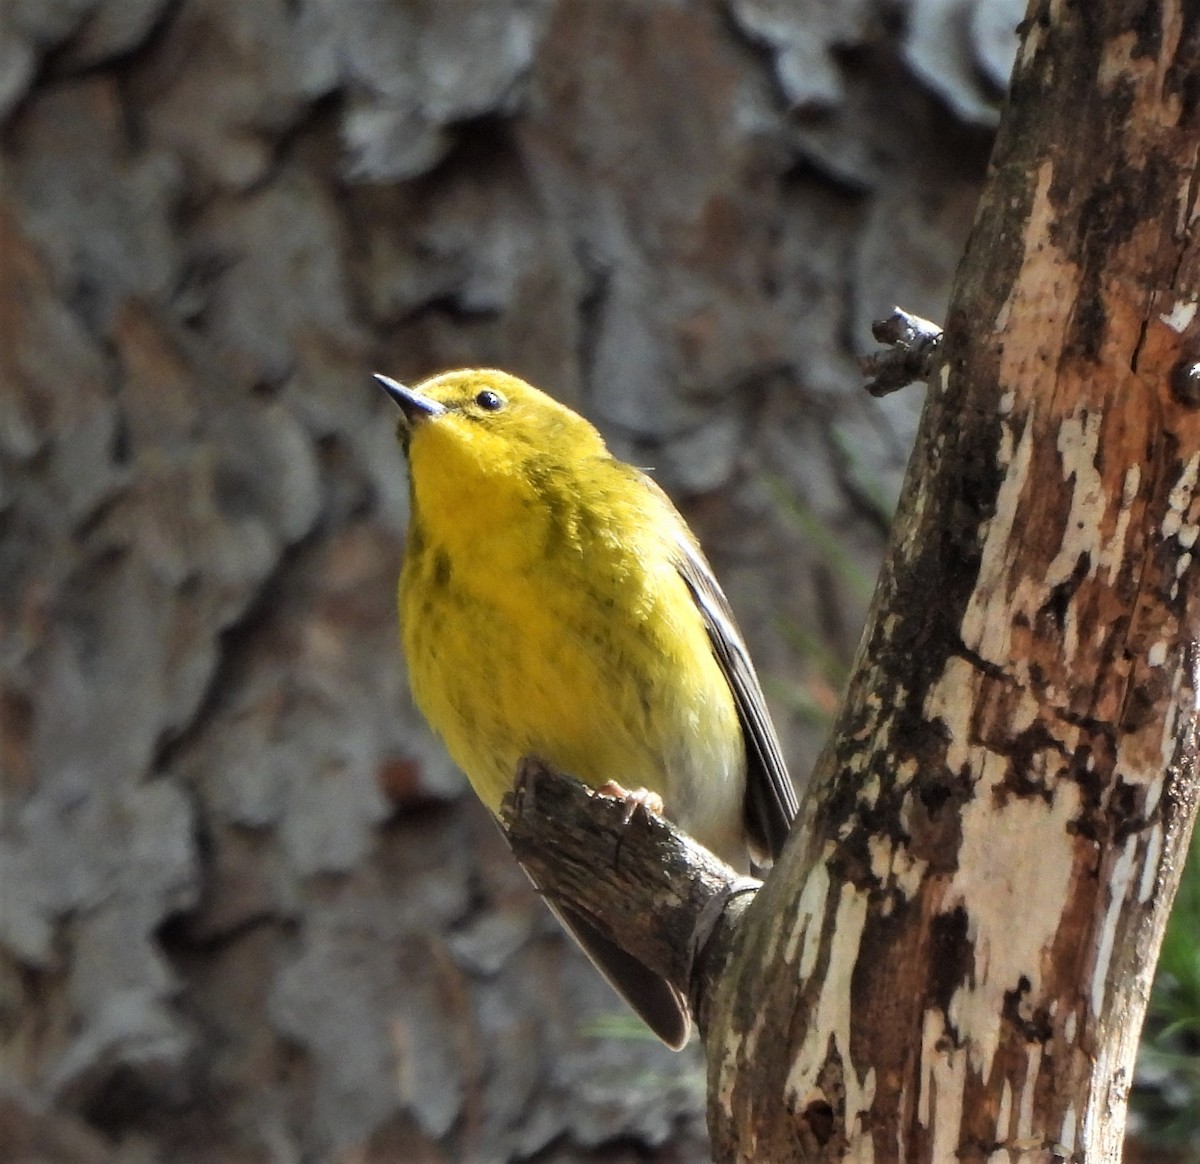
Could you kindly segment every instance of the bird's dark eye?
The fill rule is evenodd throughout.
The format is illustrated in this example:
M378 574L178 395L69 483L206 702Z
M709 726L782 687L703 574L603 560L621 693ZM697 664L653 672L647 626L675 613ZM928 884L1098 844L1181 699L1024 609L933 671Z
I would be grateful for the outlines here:
M480 407L488 411L498 411L503 407L504 401L502 397L495 391L488 389L484 389L477 394L475 398L475 403Z

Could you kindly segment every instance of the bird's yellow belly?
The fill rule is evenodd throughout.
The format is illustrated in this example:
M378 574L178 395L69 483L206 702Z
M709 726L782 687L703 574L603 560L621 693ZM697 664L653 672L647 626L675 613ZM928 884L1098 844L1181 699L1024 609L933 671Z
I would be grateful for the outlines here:
M612 780L628 788L647 787L663 796L667 816L733 864L745 864L741 825L745 775L744 747L731 692L712 651L699 613L681 623L679 597L669 587L685 585L675 573L628 592L624 609L611 609L611 599L599 600L584 579L576 588L539 588L536 574L506 588L497 583L487 595L476 595L453 584L453 571L436 586L429 571L415 564L402 581L401 614L413 696L485 803L496 813L521 757L533 755L595 787ZM694 611L689 596L682 609Z

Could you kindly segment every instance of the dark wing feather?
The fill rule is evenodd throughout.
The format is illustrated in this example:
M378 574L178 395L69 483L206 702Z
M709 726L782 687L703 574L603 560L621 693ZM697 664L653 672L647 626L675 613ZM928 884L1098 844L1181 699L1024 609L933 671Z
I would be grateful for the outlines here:
M518 859L520 865L549 909L578 944L604 978L660 1039L673 1050L679 1050L687 1043L691 1032L691 1014L686 998L665 980L605 936L585 917L568 906L554 904L543 893L530 872ZM505 832L497 819L496 826Z
M746 827L757 863L778 857L798 811L798 801L757 675L729 604L702 552L683 526L678 541L680 557L676 565L702 613L714 653L730 685L743 730L747 755Z
M687 1043L691 1030L691 1014L686 999L665 980L657 975L602 934L583 916L567 907L551 905L547 902L552 911L608 982L665 1044L674 1050L679 1050Z

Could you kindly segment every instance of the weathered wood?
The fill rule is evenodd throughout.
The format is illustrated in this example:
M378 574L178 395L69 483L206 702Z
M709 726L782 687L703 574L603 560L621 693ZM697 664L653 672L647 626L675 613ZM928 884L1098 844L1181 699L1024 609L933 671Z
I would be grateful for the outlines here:
M1026 25L1012 96L946 328L944 368L929 397L886 564L847 694L799 832L748 914L726 1021L710 1044L710 1119L718 1160L1116 1160L1136 1046L1162 931L1192 824L1197 788L1195 749L1200 578L1192 557L1200 521L1200 413L1188 385L1197 360L1200 251L1196 239L1200 34L1185 5L1118 3L1034 6Z
M876 340L889 346L879 352L862 357L859 361L860 370L868 379L865 388L874 397L883 397L919 381L928 381L936 370L941 350L943 330L928 320L895 306L890 316L874 323L872 333Z
M686 995L690 993L695 959L722 921L726 904L734 894L751 894L759 883L738 873L664 819L617 797L594 792L573 778L552 771L536 760L524 760L502 807L502 823L515 857L551 905L567 904L591 920L627 952ZM706 997L709 989L702 985L697 996Z

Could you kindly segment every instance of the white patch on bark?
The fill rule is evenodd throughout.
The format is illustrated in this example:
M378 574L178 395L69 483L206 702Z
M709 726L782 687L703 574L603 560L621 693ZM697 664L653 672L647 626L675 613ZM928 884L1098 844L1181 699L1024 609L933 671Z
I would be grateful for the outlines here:
M962 622L962 638L967 647L985 659L1003 666L1010 665L1011 617L995 609L994 599L1004 600L1004 587L1009 574L1010 556L1014 552L1013 528L1030 469L1034 438L1032 424L1026 424L1020 439L1006 464L1006 475L998 491L995 515L987 524L987 533L982 552L978 578ZM962 695L969 700L969 691Z
M794 919L783 956L786 963L796 965L797 976L805 981L813 973L820 946L820 920L824 915L829 886L829 875L826 860L832 855L832 846L827 844L824 855L826 859L817 863L810 872L797 905ZM818 923L814 929L813 921Z
M945 760L945 767L952 772L962 771L972 754L967 731L973 707L975 689L978 677L975 667L967 660L959 656L952 656L947 659L940 679L931 689L924 708L925 719L931 723L940 720L950 729Z
M1080 409L1061 419L1056 443L1063 481L1071 483L1070 504L1060 547L1041 578L1020 578L1015 592L1000 611L990 601L998 587L986 585L983 568L963 625L964 640L969 643L978 636L980 655L1003 666L1009 664L1011 629L1017 614L1024 614L1031 626L1051 589L1070 580L1083 561L1090 577L1102 563L1115 570L1124 557L1124 537L1129 521L1118 522L1114 537L1105 543L1102 532L1108 495L1096 463L1101 433L1101 414ZM998 497L996 515L989 524L983 558L999 577L1008 573L1007 566L1014 548L1011 529L1019 510L1031 453L1032 436L1028 425L1018 455L1010 464ZM1079 653L1078 626L1072 606L1068 606L1064 619L1062 652L1068 659ZM1137 481L1126 480L1123 495L1136 490ZM975 594L981 603L975 607Z
M1156 779L1147 787L1143 810L1143 815L1147 817L1151 816L1157 807L1161 794L1164 782ZM1164 766L1170 762L1170 758L1167 753L1173 755L1174 739L1164 733L1162 744L1162 751L1164 755ZM1177 712L1172 708L1167 716L1173 726Z
M1138 838L1135 834L1127 838L1107 880L1108 904L1101 926L1088 1000L1093 1014L1098 1016L1104 1012L1104 988L1115 943L1117 927L1121 919L1133 874Z
M1063 1155L1074 1152L1077 1146L1078 1132L1078 1116L1074 1104L1072 1102L1067 1108L1064 1114L1062 1126L1060 1130L1060 1147L1064 1149Z
M835 1047L841 1055L848 1131L854 1127L861 1113L868 1112L874 1100L875 1078L873 1069L861 1078L851 1059L850 1029L851 1015L851 977L858 957L868 909L867 895L847 883L842 886L833 928L835 938L829 952L829 964L821 978L821 988L802 1046L795 1055L784 1089L785 1098L791 1110L801 1110L812 1100L823 1096L816 1082L831 1046ZM805 949L802 959L812 968L815 964L815 950L809 958ZM813 940L804 942L806 946L817 946L815 930ZM826 878L812 876L809 880L828 883ZM823 910L817 908L815 915L820 917Z
M1025 978L1030 998L1041 998L1041 969L1057 933L1066 907L1073 866L1073 841L1066 828L1079 812L1079 789L1074 783L1050 781L1054 796L1050 804L1039 798L1011 798L1002 806L993 804L993 792L1007 773L1009 759L987 753L974 798L963 810L959 870L946 893L945 909L960 905L967 911L968 933L974 953L973 972L952 996L948 1017L967 1043L973 1069L987 1078L999 1046L1004 994L1018 989Z
M1081 555L1087 554L1093 570L1104 552L1101 536L1101 528L1107 502L1107 495L1101 475L1096 466L1101 428L1101 414L1082 410L1070 414L1061 420L1056 444L1061 460L1061 474L1064 482L1074 481L1069 512L1060 549L1046 571L1045 583L1047 587L1057 586L1071 577ZM1075 653L1078 645L1070 644L1064 649L1069 656ZM1068 613L1068 629L1072 621Z
M1037 1079L1040 1071L1043 1049L1041 1044L1030 1044L1028 1059L1026 1063L1026 1072L1020 1098L1016 1134L1017 1142L1033 1139L1033 1114Z
M733 1089L739 1078L739 1063L743 1058L748 1062L753 1062L756 1045L767 1019L766 1011L760 1011L752 1027L741 1040L729 1039L725 1041L721 1062L717 1072L718 1077L713 1089L717 1102L722 1110L728 1113L733 1111Z
M1200 452L1194 454L1183 468L1177 481L1171 490L1168 499L1168 511L1164 516L1161 528L1163 538L1172 538L1179 534L1184 525L1184 519L1196 490L1197 475L1200 470Z
M929 1159L934 1160L954 1160L958 1155L967 1069L966 1050L955 1046L955 1036L946 1029L945 1016L938 1008L930 1008L924 1015L921 1044L921 1088L918 1100L918 1119L923 1126L932 1129L934 1138Z
M1157 766L1152 764L1134 774L1139 783L1150 785L1153 790L1154 802L1147 801L1143 808L1144 815L1149 816L1156 808L1162 785L1161 773L1174 765L1178 743L1177 726L1181 711L1181 699L1183 687L1189 678L1181 664L1174 672L1170 700L1164 717L1157 757Z
M1161 822L1156 822L1150 829L1147 835L1146 849L1143 856L1141 877L1138 888L1137 898L1140 904L1147 902L1153 892L1157 879L1158 866L1164 841L1164 832Z
M970 724L977 673L965 659L950 658L927 703L926 716L943 722L948 738L946 764L953 771L967 770L974 783L974 795L962 810L959 867L945 894L943 912L962 906L967 913L968 933L974 952L973 972L952 998L948 1018L969 1049L972 1069L987 1077L998 1047L1004 996L1027 978L1031 998L1040 997L1040 968L1057 933L1066 904L1073 865L1073 841L1066 828L1080 810L1079 786L1069 781L1055 781L1046 764L1062 765L1058 756L1045 757L1041 770L1025 774L1040 777L1053 792L1050 804L1041 798L1012 796L998 804L996 793L1008 774L1012 760L971 743ZM1022 919L1019 927L1011 925L1014 917Z
M1041 49L1047 34L1046 26L1036 21L1031 21L1027 27L1020 44L1017 70L1025 68Z
M1120 1159L1120 1140L1116 1132L1124 1129L1130 1082L1136 1051L1136 1033L1123 1026L1107 1031L1105 1037L1099 1039L1091 1069L1092 1084L1087 1093L1089 1097L1083 1113L1081 1133L1082 1144L1088 1160L1116 1161Z
M1097 562L1097 568L1107 569L1110 579L1115 575L1124 557L1130 519L1140 486L1140 466L1134 465L1127 469L1123 483L1121 498L1113 535L1102 549ZM1099 629L1101 638L1108 630L1102 625Z
M996 1135L998 1139L1006 1139L1010 1133L1010 1123L1012 1112L1012 1091L1009 1079L1005 1078L1002 1083L996 1122Z
M1136 76L1139 70L1134 66L1133 56L1138 42L1136 34L1132 30L1124 35L1112 37L1105 45L1096 77L1097 89L1103 93L1109 93L1114 87L1129 85L1132 76Z
M1061 350L1064 321L1071 304L1076 302L1080 277L1079 267L1055 241L1054 232L1058 217L1050 199L1050 189L1054 176L1054 166L1048 160L1039 166L1035 188L1026 217L1021 271L1013 282L1011 294L997 314L995 330L1001 337L1000 385L1003 392L1013 391L1019 399L1023 394L1022 388L1041 381L1052 353ZM1003 343L1010 325L1019 328L1021 342L1016 344Z
M897 888L907 900L913 899L923 886L929 862L914 857L908 847L903 845L897 846L884 836L874 834L869 840L872 873L885 888Z
M1178 334L1182 334L1191 324L1196 317L1198 305L1197 300L1193 299L1188 301L1178 301L1169 313L1160 314L1159 318L1166 325Z

